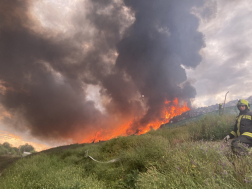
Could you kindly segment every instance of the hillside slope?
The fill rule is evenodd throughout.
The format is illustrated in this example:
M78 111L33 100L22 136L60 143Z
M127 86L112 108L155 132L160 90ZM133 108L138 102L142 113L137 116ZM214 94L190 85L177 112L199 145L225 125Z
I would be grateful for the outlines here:
M203 118L207 115L219 116L219 110L215 110L215 111L210 112L206 114L201 114L197 116L189 117L189 118L184 115L187 113L185 113L181 115L176 117L180 117L176 120L181 120L179 121L174 121L174 119L173 119L168 123L161 126L162 128L165 127L173 127L185 125L189 123L191 123L199 120ZM226 107L224 111L224 114L231 115L235 115L236 117L239 113L239 112L236 106L231 106L233 107Z
M218 116L209 115L193 123L189 123L185 126L170 128L167 127L138 136L119 137L102 143L74 145L51 149L19 160L13 165L4 171L0 178L1 188L5 189L36 188L145 188L251 188L252 158L249 156L238 158L231 153L230 148L230 143L223 143L222 138L231 131L235 116L232 115ZM113 159L117 159L117 161L110 163L98 163L87 156L89 155L96 160L103 162L107 162Z
M216 105L212 105L205 107L192 108L192 109L180 115L175 117L170 120L170 123L175 123L183 120L192 118L204 115L205 114L216 112L216 115L219 114L219 104L214 104ZM237 108L236 109L237 100L232 100L234 101L230 101L225 104L225 110L224 114L227 113L235 114L239 114L239 112ZM252 103L252 96L246 99L248 100L251 105ZM230 112L230 107L232 110L232 112Z

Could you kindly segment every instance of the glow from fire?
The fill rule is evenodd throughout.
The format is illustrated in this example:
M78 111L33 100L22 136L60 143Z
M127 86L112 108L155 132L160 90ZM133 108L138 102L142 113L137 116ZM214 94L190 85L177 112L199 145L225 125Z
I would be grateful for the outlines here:
M190 110L190 109L191 108L187 107L187 103L184 103L183 106L180 106L176 97L175 100L171 102L166 100L164 103L164 106L162 112L161 118L148 124L144 126L137 128L137 131L132 129L131 124L132 126L132 121L128 122L127 124L123 125L118 129L111 132L111 131L108 132L104 130L100 130L93 136L88 137L82 141L82 143L86 143L104 141L109 140L113 138L115 138L119 136L126 136L135 134L138 135L144 134L148 132L152 129L157 130L161 125L169 122L172 118Z

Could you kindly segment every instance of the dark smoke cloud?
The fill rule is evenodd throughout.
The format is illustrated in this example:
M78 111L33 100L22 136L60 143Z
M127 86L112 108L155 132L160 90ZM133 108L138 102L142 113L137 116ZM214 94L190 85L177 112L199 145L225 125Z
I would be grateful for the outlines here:
M23 118L27 127L28 127L33 135L49 138L71 137L78 129L84 125L96 125L101 116L100 112L94 108L94 103L89 101L85 101L85 95L82 91L82 83L77 78L74 71L67 59L76 54L78 50L70 40L60 41L56 39L48 39L33 32L24 25L30 22L27 13L29 5L26 1L1 1L0 8L5 8L5 12L0 21L1 25L0 32L0 63L1 61L0 70L1 80L5 82L4 86L10 86L15 90L7 90L4 95L1 95L1 102L6 109L14 114L17 114ZM43 65L41 61L48 63L52 67L56 68L57 71L65 75L67 79L57 80L52 72ZM23 121L19 120L13 124L18 128L22 126Z
M147 96L149 109L146 115L142 118L141 122L145 124L154 119L160 116L161 110L165 99L172 100L176 97L188 100L196 95L195 89L189 85L182 89L178 85L186 80L185 70L181 66L181 64L187 67L195 67L201 62L201 56L197 53L204 45L203 37L201 33L197 32L198 24L197 18L190 14L190 9L196 5L201 5L201 1L186 2L178 1L130 1L124 3L136 12L136 20L128 34L118 45L118 50L119 56L116 63L117 67L126 71L135 82L139 91Z
M35 25L29 14L30 1L10 0L12 1L0 1L0 79L5 87L13 89L0 94L1 103L9 112L19 117L20 121L4 120L18 128L23 128L24 124L30 130L32 135L42 138L69 138L79 142L89 134L94 133L99 129L108 129L117 126L125 120L134 119L132 126L136 132L142 126L160 117L161 110L165 99L172 100L177 97L181 100L188 101L196 95L195 89L188 83L185 71L181 65L188 68L194 68L202 61L198 51L204 46L203 36L197 29L199 24L197 18L190 13L193 6L202 6L202 1L198 0L190 1L160 0L154 1L141 0L135 1L127 0L120 2L111 0L103 1L90 1L79 8L73 16L72 21L77 29L70 37L63 37L59 35L48 35L37 32L30 28ZM103 112L96 108L94 102L85 100L88 93L87 88L89 84L99 86L101 98L105 99ZM135 14L135 22L130 26L131 21L125 15L125 6L130 9L130 13ZM145 107L139 99L141 94L145 95ZM87 28L93 28L92 36L87 34ZM83 44L88 44L88 48L83 50ZM183 87L179 84L185 82ZM115 53L119 53L117 59ZM84 15L83 9L87 10Z

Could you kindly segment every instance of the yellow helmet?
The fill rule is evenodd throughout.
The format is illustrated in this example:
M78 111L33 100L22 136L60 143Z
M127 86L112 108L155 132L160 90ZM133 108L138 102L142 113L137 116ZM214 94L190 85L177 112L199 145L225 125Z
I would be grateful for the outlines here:
M250 109L250 105L248 101L244 99L240 99L239 101L238 99L237 106L238 107L242 105L244 105L248 108L246 109Z

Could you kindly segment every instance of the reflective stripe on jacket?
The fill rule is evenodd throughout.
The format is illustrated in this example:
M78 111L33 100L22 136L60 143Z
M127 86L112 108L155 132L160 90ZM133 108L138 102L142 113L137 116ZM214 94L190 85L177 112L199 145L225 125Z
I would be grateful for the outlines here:
M230 138L239 137L241 135L245 135L251 137L252 140L252 112L248 111L250 110L245 110L245 111L240 113L237 117L236 119L236 123L234 127L234 129L230 134Z

